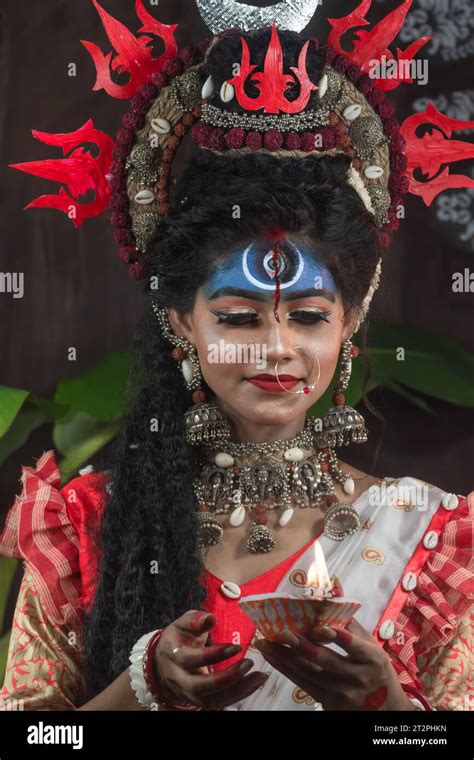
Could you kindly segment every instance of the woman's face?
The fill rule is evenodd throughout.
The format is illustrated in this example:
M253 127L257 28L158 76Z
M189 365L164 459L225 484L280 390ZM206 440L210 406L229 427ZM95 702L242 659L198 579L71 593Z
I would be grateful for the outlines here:
M217 397L217 402L231 420L245 420L254 425L279 425L303 418L307 410L320 398L332 380L342 343L352 334L353 324L344 319L342 301L334 278L318 257L316 249L295 236L278 241L278 251L272 238L261 239L232 254L215 269L199 291L192 311L183 316L173 309L167 310L175 333L185 337L197 348L203 377ZM315 383L314 389L300 395L293 392ZM281 285L278 307L275 297L277 279ZM285 391L276 380L276 362L278 374Z

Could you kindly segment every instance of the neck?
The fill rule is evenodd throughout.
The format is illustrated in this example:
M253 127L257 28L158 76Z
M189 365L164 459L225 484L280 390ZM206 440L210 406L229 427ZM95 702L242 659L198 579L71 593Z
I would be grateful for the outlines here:
M270 443L279 440L288 440L296 436L304 429L306 414L304 413L293 419L283 423L273 423L263 424L259 422L253 422L238 416L231 410L222 403L216 399L214 403L218 403L222 410L228 418L231 431L231 440L235 442L250 443Z

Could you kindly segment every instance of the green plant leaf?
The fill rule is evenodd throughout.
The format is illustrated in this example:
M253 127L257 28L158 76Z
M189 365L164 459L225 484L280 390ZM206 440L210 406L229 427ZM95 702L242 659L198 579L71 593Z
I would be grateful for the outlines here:
M98 364L79 377L60 381L55 394L54 401L58 404L65 406L68 411L62 419L66 420L71 419L77 412L83 412L100 421L112 421L120 419L124 412L126 387L131 363L131 353L124 351L117 351L109 354Z
M6 433L0 440L0 465L4 463L8 457L25 443L32 432L43 424L49 420L40 409L30 408L25 404Z
M11 633L9 630L4 636L0 638L0 686L3 686L5 676L9 644Z
M0 631L3 625L5 612L12 584L19 561L8 557L0 556Z
M63 418L68 411L68 407L64 405L56 403L54 400L46 399L40 397L34 394L30 394L26 404L27 407L31 407L41 411L47 421L54 421Z
M414 405L426 412L436 416L436 412L429 406L425 399L410 391L402 385L393 381L385 380L384 387L389 389L410 401Z
M120 421L108 422L101 422L80 411L70 420L55 423L53 434L53 438L56 449L65 456L59 463L63 483L67 482L70 478L74 476L80 468L89 463L90 459L101 449L115 437L120 427Z
M21 389L11 388L4 386L0 386L0 438L3 437L10 427L13 421L19 412L30 392Z
M474 389L472 379L474 375L474 356L466 351L460 344L445 336L417 329L378 323L370 327L369 344L373 347L371 351L374 362L374 372L383 384L390 380L411 389L460 406L474 406ZM401 347L404 351L404 360L399 360L396 354Z

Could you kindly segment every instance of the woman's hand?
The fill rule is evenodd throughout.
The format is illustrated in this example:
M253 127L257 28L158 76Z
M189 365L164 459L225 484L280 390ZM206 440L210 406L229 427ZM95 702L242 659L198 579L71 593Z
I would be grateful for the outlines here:
M277 669L321 704L324 710L409 710L415 709L399 683L396 672L388 656L369 632L354 619L345 629L322 628L319 634L309 638L285 632L278 639L289 646L258 639L255 644L267 662ZM347 652L346 657L320 644L335 642Z
M171 702L177 704L189 702L204 709L213 710L222 709L237 702L250 695L266 681L268 675L255 671L244 678L244 674L248 672L254 663L250 659L245 659L222 670L210 673L208 666L233 656L241 650L240 645L224 644L205 646L209 630L215 625L215 618L212 614L191 609L164 629L155 652L155 673L161 691L164 697Z

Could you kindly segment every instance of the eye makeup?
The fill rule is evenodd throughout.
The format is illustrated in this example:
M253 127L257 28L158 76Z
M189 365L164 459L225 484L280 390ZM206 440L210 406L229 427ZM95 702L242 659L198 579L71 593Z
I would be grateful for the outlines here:
M246 309L236 310L220 310L209 307L209 311L218 317L217 324L243 325L244 324L257 323L260 318L257 312ZM305 309L301 308L291 312L287 319L299 322L306 325L313 325L322 320L328 323L330 322L329 317L332 312L321 309Z

